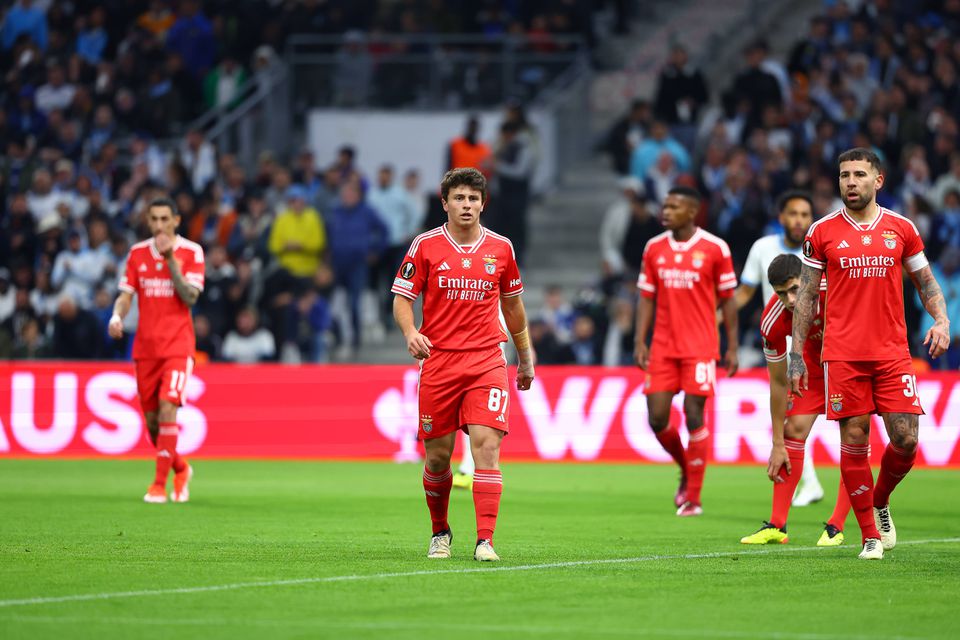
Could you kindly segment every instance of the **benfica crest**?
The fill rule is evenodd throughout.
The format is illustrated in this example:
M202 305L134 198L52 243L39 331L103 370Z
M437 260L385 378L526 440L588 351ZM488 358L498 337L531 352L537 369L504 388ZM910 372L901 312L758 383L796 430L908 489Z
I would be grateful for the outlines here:
M497 259L493 256L483 256L484 268L485 272L489 275L494 275L496 271L496 265Z
M704 260L706 256L703 252L699 251L694 251L692 254L692 264L694 268L699 268L703 266Z
M428 433L432 432L432 417L422 417L421 422L421 426L424 433Z
M843 395L841 394L832 394L830 398L831 407L834 412L838 412L842 411L843 403L842 405Z
M896 249L896 233L889 231L883 231L882 235L884 239L884 243L885 247L891 250Z

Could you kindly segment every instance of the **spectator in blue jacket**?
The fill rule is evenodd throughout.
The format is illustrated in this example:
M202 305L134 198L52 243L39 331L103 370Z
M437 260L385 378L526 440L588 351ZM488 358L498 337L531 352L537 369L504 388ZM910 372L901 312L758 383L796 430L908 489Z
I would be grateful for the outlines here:
M41 50L46 50L48 39L48 28L45 14L41 9L33 7L33 0L21 0L13 6L7 14L0 35L0 43L4 51L9 51L13 46L18 36L24 34L28 35Z
M376 261L386 248L389 231L375 210L365 202L356 180L350 180L340 189L340 204L334 208L326 219L331 261L335 276L335 289L344 289L348 297L352 331L351 344L354 348L359 347L361 339L361 318L360 311L361 299L368 282L370 265Z
M180 7L180 15L167 35L167 49L180 54L184 61L186 67L198 78L212 68L215 59L216 49L216 44L211 23L201 11L199 4L196 0L185 0Z

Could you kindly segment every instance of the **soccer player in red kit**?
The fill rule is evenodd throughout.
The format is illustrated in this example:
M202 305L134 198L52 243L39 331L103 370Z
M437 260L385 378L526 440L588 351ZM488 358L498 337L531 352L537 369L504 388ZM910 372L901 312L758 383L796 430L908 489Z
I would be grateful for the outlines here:
M728 246L723 240L694 225L694 219L699 210L701 199L698 191L685 187L675 187L670 190L662 208L662 222L667 231L649 240L644 250L638 285L640 292L637 314L635 357L637 363L647 374L645 390L650 424L658 440L680 467L681 479L674 500L678 516L696 516L702 513L701 492L709 447L709 432L703 420L705 401L714 394L719 343L715 309L721 305L728 341L726 359L728 375L733 375L738 367L737 311L733 295L737 283ZM684 394L684 412L690 437L688 448L684 450L677 428L669 422L673 396L682 390ZM652 321L656 304L656 322L650 347L645 343Z
M446 224L415 237L394 280L394 317L406 340L409 353L420 362L419 403L419 437L423 440L426 456L423 485L432 522L432 536L428 552L429 558L450 558L452 534L447 517L452 478L450 462L459 429L468 432L476 468L472 487L478 533L473 557L480 561L499 561L492 543L503 485L498 459L502 439L508 432L509 390L503 344L511 333L520 359L516 383L519 390L529 389L534 377L533 357L521 295L523 286L511 241L479 225L487 193L486 178L475 168L458 168L447 172L441 183L442 204L449 217ZM423 324L415 327L413 302L423 295Z
M794 313L793 342L788 373L793 393L800 396L808 389L808 371L802 355L816 312L821 276L826 272L827 286L822 355L827 399L827 417L841 424L841 471L862 535L861 559L882 559L884 551L894 548L897 534L889 510L890 494L914 464L918 439L918 415L922 413L905 327L901 268L906 268L935 324L924 337L932 357L939 357L949 346L949 324L944 297L925 256L923 242L915 225L909 219L876 204L876 192L883 186L884 177L878 156L868 149L854 148L839 155L839 185L844 208L825 216L811 226L803 247L801 286ZM881 415L890 440L883 455L875 487L869 460L869 426L872 412Z
M181 218L173 200L159 197L148 206L148 224L153 238L134 244L128 255L125 272L119 283L120 290L108 328L110 336L118 340L123 334L122 320L129 311L134 294L138 297L139 319L133 349L139 398L150 438L157 450L155 477L143 500L150 503L167 502L166 485L171 466L175 472L171 499L175 502L188 502L192 468L176 451L179 428L176 421L177 408L182 405L187 381L192 371L195 346L195 335L190 309L196 302L204 287L204 255L201 246L175 234Z
M803 356L810 372L810 390L800 398L790 394L787 373L787 338L792 332L792 316L800 286L801 259L792 254L782 254L773 259L767 270L767 279L774 291L761 316L761 335L770 381L770 407L773 443L767 470L768 477L774 482L771 518L758 531L741 539L744 544L788 543L786 523L793 495L800 480L805 458L805 443L818 416L823 413L825 404L824 387L820 363L823 323L823 306L826 282L821 283L820 300ZM850 503L841 479L835 508L818 542L818 546L838 546L844 542L843 527L850 508Z

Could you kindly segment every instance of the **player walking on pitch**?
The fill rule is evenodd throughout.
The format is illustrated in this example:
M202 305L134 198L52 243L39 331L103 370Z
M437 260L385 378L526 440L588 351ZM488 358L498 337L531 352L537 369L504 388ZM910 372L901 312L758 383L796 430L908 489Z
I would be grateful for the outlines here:
M780 195L777 202L778 220L783 229L782 233L768 235L759 239L752 245L740 276L740 284L734 295L738 310L746 306L760 286L764 301L769 301L774 294L773 289L767 278L767 270L775 257L784 254L801 255L802 245L807 232L813 221L813 202L811 196L804 191L788 190ZM806 506L822 499L825 494L816 474L812 456L805 456L802 473L792 502L793 506Z
M501 344L509 339L500 320L500 311L518 352L519 364L516 385L519 390L529 389L534 377L533 357L521 295L523 287L511 241L479 225L487 194L486 178L475 168L458 168L447 172L441 183L442 204L449 217L447 223L415 238L394 280L394 317L405 338L410 355L420 361L419 408L419 437L423 440L426 455L423 484L433 530L428 558L450 558L453 535L447 518L452 479L450 462L459 430L467 431L476 468L472 488L478 533L473 557L480 561L500 560L492 544L503 484L499 463L500 443L508 431L509 390L505 358ZM423 324L415 327L413 301L423 295Z
M820 299L804 354L811 378L809 391L800 399L789 393L787 374L787 338L792 332L792 316L800 284L801 260L793 254L782 254L773 259L767 271L767 279L774 292L764 310L761 320L761 333L770 381L770 406L773 442L767 472L773 484L772 516L758 531L741 539L743 544L788 543L786 524L792 497L801 476L800 469L804 468L805 443L818 416L823 413L825 402L820 355L822 344L824 283L821 283ZM850 508L850 503L841 479L835 509L818 542L818 546L838 546L844 541L843 527Z
M788 373L793 393L800 397L809 387L809 374L802 355L815 317L821 276L826 271L827 284L822 358L826 385L828 419L840 421L842 478L862 533L861 559L882 559L884 550L895 548L896 534L889 507L890 494L914 465L918 440L918 416L922 411L907 340L902 291L902 264L917 288L926 309L936 322L923 339L934 359L946 351L950 341L949 324L944 297L925 256L923 242L915 225L908 219L877 204L875 195L885 182L878 156L866 148L853 148L838 157L840 194L845 206L812 224L804 243L800 290L794 312L793 341ZM890 441L884 452L875 488L869 461L869 433L871 413L881 415Z
M727 373L732 376L738 369L737 314L733 294L737 284L729 248L723 240L695 226L694 222L701 200L699 193L687 187L673 187L665 200L662 209L662 222L667 231L649 240L644 250L638 285L640 292L637 315L635 361L647 374L645 389L650 425L660 443L681 468L681 480L674 499L678 517L702 515L701 492L707 459L709 431L704 425L704 409L707 398L714 394L719 346L716 312L719 302L727 332L728 346L726 354ZM669 422L673 396L681 390L685 393L684 412L690 437L688 448L684 450L677 428ZM651 347L645 342L653 320L655 305L657 311Z
M143 500L150 503L167 503L166 484L170 469L174 469L174 485L171 499L175 502L187 502L190 496L188 484L193 472L189 464L176 451L179 428L176 421L177 408L182 405L187 381L192 371L195 337L190 309L196 302L204 287L204 256L202 247L175 234L181 218L173 200L159 197L148 205L148 225L153 237L131 247L108 329L110 336L118 340L123 334L123 319L129 311L134 294L138 295L139 317L133 350L139 397L150 439L157 449L155 478Z

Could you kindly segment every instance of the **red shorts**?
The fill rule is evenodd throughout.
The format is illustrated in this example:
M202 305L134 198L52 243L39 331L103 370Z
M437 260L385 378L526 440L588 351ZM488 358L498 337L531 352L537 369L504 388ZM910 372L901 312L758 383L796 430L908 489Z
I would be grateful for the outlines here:
M135 366L138 392L142 409L145 413L157 411L161 399L179 406L183 406L185 387L193 368L193 358L180 357L163 359L141 359L135 361Z
M482 351L443 351L433 350L428 358L422 362L419 385L419 439L432 439L447 435L470 424L487 426L508 433L508 412L509 388L507 382L506 362L502 350L497 347Z
M887 413L924 414L917 391L915 372L911 360L907 358L902 360L880 361L859 361L851 362L839 361L824 363L827 400L827 418L832 420L875 413Z
M812 366L808 366L808 389L804 390L802 397L797 397L788 391L786 416L801 415L819 415L825 413L825 382L822 366Z
M645 386L645 393L671 392L676 393L682 390L687 394L707 397L711 397L715 394L716 378L716 362L712 359L703 360L651 357L649 361Z

